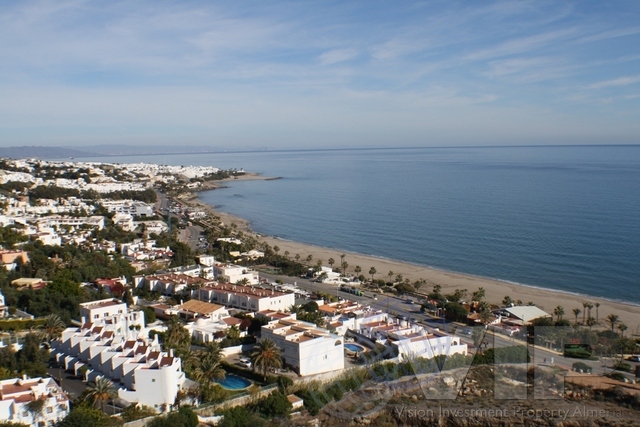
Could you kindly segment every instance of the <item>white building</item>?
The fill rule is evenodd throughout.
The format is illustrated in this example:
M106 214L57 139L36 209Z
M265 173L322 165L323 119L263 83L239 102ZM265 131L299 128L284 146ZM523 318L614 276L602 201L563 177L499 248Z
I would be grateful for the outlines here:
M110 298L108 299L100 300L80 304L80 315L83 320L83 323L88 322L94 323L104 319L106 319L116 315L124 316L123 319L129 327L138 325L141 329L145 327L144 311L135 311L129 312L126 303L114 298Z
M174 357L172 352L163 352L156 336L153 341L147 338L148 330L139 331L130 325L125 314L117 314L112 316L100 318L94 323L87 322L78 328L67 328L62 334L61 338L52 343L52 355L59 362L63 364L64 368L85 376L88 381L92 381L99 377L104 377L113 381L118 390L118 397L130 403L137 403L154 408L159 411L167 410L174 404L178 391L192 384L185 376L182 371L180 358Z
M148 216L154 216L153 207L146 203L140 201L128 200L104 200L99 203L110 212L128 214L135 217Z
M5 299L4 295L0 292L0 317L5 317L8 313L8 308L6 305Z
M299 375L304 376L344 369L344 351L343 338L333 334L326 330L318 327L314 324L290 318L273 321L261 327L261 340L270 339L281 349L285 364L293 368Z
M266 310L281 311L285 311L295 304L295 295L292 293L285 293L248 286L229 284L231 283L211 283L201 288L193 290L192 296L196 297L201 300L212 302L230 307L238 308L249 311L261 311Z
M70 411L69 400L64 392L52 378L15 378L0 381L0 421L36 427L53 426L66 417ZM37 400L42 400L43 404L41 413L34 415L27 409L29 404Z
M151 292L159 292L164 295L172 296L175 294L185 290L190 286L195 288L204 286L211 283L210 281L199 277L195 277L183 274L171 273L161 274L143 276L134 276L134 287L145 289Z
M375 341L396 347L398 352L398 356L432 358L440 355L467 354L467 345L461 342L459 338L434 329L429 331L425 328L416 324L411 324L407 321L396 319L397 320L389 319L360 324L359 333Z
M232 284L237 283L246 279L249 284L255 285L259 284L259 277L258 272L250 270L249 268L232 264L214 264L214 273L216 280Z

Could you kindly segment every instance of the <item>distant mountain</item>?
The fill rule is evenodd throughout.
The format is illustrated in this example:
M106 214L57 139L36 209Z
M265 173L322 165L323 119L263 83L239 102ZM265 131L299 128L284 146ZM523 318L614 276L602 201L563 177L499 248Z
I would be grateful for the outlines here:
M220 147L200 146L185 146L181 145L175 146L163 146L153 145L149 146L139 145L96 145L87 147L97 155L111 156L144 155L173 154L209 153L216 152L221 152L225 150L218 148ZM72 147L64 147L71 149Z
M64 159L72 157L88 157L97 156L101 155L95 152L86 151L64 147L49 147L27 146L22 146L18 147L0 147L0 157L18 159L30 158L47 159Z

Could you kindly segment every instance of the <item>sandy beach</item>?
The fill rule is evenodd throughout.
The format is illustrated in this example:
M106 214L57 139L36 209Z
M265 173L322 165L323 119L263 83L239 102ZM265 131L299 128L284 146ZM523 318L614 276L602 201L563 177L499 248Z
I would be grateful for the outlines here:
M340 262L340 255L345 254L345 261L349 264L348 271L353 273L355 266L360 266L363 274L369 278L368 272L372 266L377 270L375 278L387 279L387 273L391 271L413 281L422 278L429 282L419 292L430 292L436 284L441 286L444 294L451 293L456 289L467 289L470 293L482 286L486 292L486 300L499 305L506 294L514 300L522 300L525 305L530 301L549 313L553 313L554 307L563 306L565 314L564 318L573 322L575 318L572 310L576 308L583 310L582 302L599 303L598 316L602 328L609 328L606 318L611 313L618 315L621 321L628 326L627 335L640 334L640 306L613 301L605 299L522 285L476 276L442 270L394 260L337 250L265 236L259 237L272 246L279 245L281 256L287 250L292 258L298 253L303 260L310 254L313 258L312 265L321 259L326 266L330 257L337 261L334 269ZM248 221L229 214L220 212L195 197L190 202L213 212L226 224L235 223L241 230L254 234ZM272 179L253 174L248 174L237 179ZM595 306L590 313L596 318ZM582 312L577 319L582 321Z

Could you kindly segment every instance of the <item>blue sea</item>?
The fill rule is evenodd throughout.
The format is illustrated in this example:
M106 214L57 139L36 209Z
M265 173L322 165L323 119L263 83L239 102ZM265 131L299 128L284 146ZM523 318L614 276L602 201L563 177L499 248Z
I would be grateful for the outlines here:
M640 146L546 146L528 147L411 148L260 152L114 157L101 160L113 162L138 162L219 166L223 168L239 168L283 179L268 181L231 181L227 188L201 193L201 199L219 209L248 219L256 232L321 246L406 261L418 264L524 284L636 303L640 303Z

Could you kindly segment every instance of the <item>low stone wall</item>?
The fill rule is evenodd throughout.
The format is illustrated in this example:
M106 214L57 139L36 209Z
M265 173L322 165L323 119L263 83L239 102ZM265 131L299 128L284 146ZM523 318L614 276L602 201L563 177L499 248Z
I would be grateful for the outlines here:
M234 398L218 404L213 404L208 406L195 409L194 412L201 417L209 417L214 416L216 410L224 408L230 408L238 406L244 406L250 403L254 400L258 400L263 398L278 390L277 385L273 384L274 385L265 386L254 396L247 394Z

